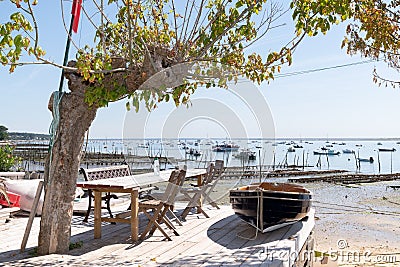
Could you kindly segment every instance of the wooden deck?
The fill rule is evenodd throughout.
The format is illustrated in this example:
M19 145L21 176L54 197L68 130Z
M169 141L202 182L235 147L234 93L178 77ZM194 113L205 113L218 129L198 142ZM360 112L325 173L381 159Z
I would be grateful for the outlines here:
M268 266L290 266L294 263L284 262L276 256L273 260L266 256L265 249L284 250L300 249L314 227L314 218L285 227L270 233L255 235L254 229L243 222L234 215L230 206L222 206L220 210L206 206L205 210L210 215L208 219L201 215L193 214L189 215L183 225L177 228L181 236L171 236L174 241L164 241L161 233L157 230L153 236L142 242L132 243L129 237L131 228L126 224L120 224L112 225L104 222L102 229L102 239L93 239L93 216L89 217L89 223L82 223L83 217L74 216L72 223L72 242L82 242L84 246L71 250L68 255L51 255L39 257L30 257L29 254L36 245L39 228L40 218L36 216L33 226L26 252L22 254L18 253L28 218L13 218L10 223L0 224L0 266L162 266L262 266L268 262ZM141 213L140 218L140 232L144 227L147 221Z

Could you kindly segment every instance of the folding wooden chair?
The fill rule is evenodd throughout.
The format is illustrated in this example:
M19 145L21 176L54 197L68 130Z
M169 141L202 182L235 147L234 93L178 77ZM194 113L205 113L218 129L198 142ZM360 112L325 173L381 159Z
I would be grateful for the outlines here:
M175 199L180 190L185 178L186 171L182 170L176 170L171 173L167 187L162 198L160 199L156 199L146 200L142 202L139 202L139 211L142 211L149 218L149 222L140 237L141 241L145 238L148 233L150 237L154 233L156 229L160 230L167 240L171 241L172 239L170 237L161 226L160 224L164 222L167 227L172 230L174 234L178 236L179 234L174 226L167 216L167 212L172 209L170 208L174 205ZM153 210L153 214L150 213L149 210Z
M220 209L220 208L214 200L210 196L217 184L221 177L223 172L224 172L224 161L220 160L216 160L213 172L212 173L212 177L207 181L206 186L203 193L203 205L205 201L206 202L207 202L212 206L218 209Z
M198 212L203 214L207 219L209 216L202 207L202 202L207 201L214 207L219 208L217 204L211 199L210 195L217 183L223 171L223 165L224 165L223 161L217 160L215 166L211 163L207 168L207 172L203 181L202 185L197 188L182 188L181 192L185 197L189 199L189 201L186 207L182 213L180 217L184 220L193 208L197 208Z
M145 195L144 198L152 200L162 200L165 194L163 193L165 192L153 192ZM183 226L182 222L181 221L175 214L173 211L174 209L174 203L171 203L171 205L169 209L167 211L167 215L169 214L178 225ZM187 167L188 166L184 165L178 168L180 169L177 170L184 170L186 173ZM182 181L182 185L184 182L185 181ZM179 196L179 193L178 194Z

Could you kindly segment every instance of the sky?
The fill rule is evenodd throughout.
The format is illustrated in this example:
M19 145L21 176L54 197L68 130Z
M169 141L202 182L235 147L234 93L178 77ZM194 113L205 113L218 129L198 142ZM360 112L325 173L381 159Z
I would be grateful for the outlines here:
M398 118L400 111L400 90L377 86L372 80L372 72L375 65L382 76L396 77L384 62L360 63L367 60L358 55L349 56L340 47L345 31L345 25L334 26L326 35L305 39L296 50L292 66L282 68L281 75L273 81L258 86L244 80L237 85L232 85L228 91L221 89L201 89L192 96L192 106L176 108L172 103L166 103L150 114L142 108L138 115L133 111L126 112L125 101L112 103L106 108L100 109L89 131L89 137L94 138L160 137L159 135L173 135L189 137L223 137L228 136L239 137L330 138L382 138L399 137L400 129ZM9 131L47 133L52 117L47 108L49 98L52 92L58 90L61 70L54 66L19 66L14 73L10 74L7 67L0 67L0 125L5 125ZM66 33L63 23L60 1L39 1L37 16L40 32L40 45L47 51L47 58L62 64L66 41ZM256 52L265 53L289 40L293 33L293 29L290 17L285 20L286 25L276 29L251 48ZM80 46L91 40L89 22L83 17L78 34L74 34L74 42ZM0 23L3 23L14 9L7 1L0 1ZM71 1L64 1L65 24L69 25ZM301 74L294 74L301 71L325 69L330 69ZM74 59L73 48L69 58ZM346 67L334 67L352 64Z

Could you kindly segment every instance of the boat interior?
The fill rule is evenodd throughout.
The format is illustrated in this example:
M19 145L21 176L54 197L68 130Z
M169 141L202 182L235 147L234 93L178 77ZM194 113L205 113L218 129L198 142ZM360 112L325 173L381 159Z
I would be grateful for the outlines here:
M310 193L310 191L301 186L295 184L283 183L274 183L264 182L262 183L252 184L238 188L238 190L258 190L260 189L274 191L282 192L303 193Z

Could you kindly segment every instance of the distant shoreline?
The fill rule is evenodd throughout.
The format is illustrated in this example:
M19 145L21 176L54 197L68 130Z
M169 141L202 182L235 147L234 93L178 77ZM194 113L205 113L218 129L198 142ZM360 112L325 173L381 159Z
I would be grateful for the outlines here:
M273 138L248 137L242 138L234 138L212 137L185 137L169 138L151 137L146 138L89 138L89 140L147 140L201 140L205 139L216 140L249 140L262 141L260 140L267 141L331 141L388 141L400 141L400 137L384 138L361 138L363 137L358 138L354 137L344 138L301 138L296 137L296 138L281 137Z
M103 137L89 138L89 140L129 140L190 140L200 140L204 139L221 140L253 140L258 141L262 140L267 141L299 141L327 141L331 142L338 141L400 141L400 136L398 137L337 137L277 137L273 138L251 137L234 137L230 138L226 137L187 137L165 138L159 137L137 138L110 137ZM8 132L10 140L16 141L21 140L48 140L51 136L48 134L41 133L19 132Z

